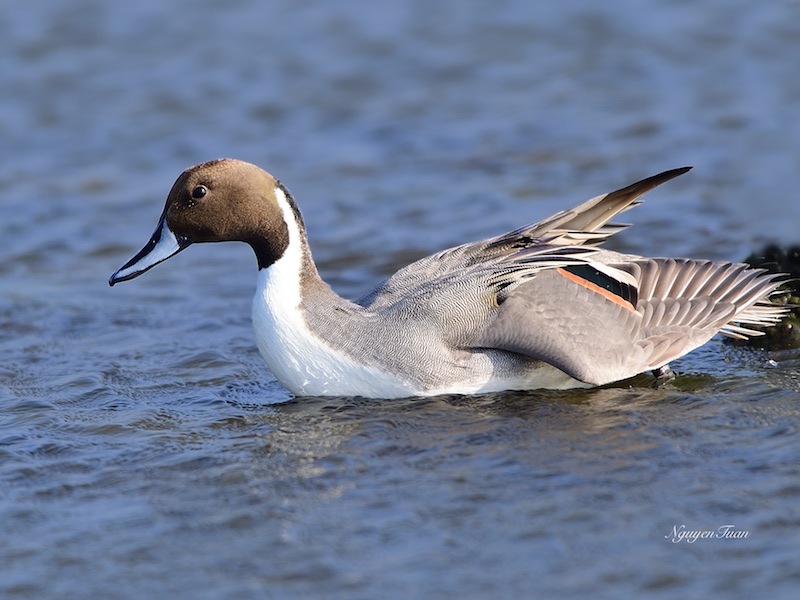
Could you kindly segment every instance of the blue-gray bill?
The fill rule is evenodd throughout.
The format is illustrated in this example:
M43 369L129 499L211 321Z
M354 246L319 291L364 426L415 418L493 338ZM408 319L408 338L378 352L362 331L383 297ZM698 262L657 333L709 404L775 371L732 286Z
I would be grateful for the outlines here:
M166 225L166 212L162 216L156 229L148 242L139 252L112 275L109 280L109 285L113 286L117 283L135 278L160 263L180 252L191 244L189 240L176 234Z

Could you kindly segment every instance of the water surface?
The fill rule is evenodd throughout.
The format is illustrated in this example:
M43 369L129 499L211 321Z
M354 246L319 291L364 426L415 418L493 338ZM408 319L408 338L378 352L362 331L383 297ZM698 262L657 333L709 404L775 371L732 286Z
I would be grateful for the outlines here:
M800 118L800 6L787 0L756 5L742 1L565 3L416 1L407 3L204 1L115 3L40 1L3 10L0 105L0 596L11 598L105 597L256 598L743 597L793 598L800 579L799 354L733 348L717 340L673 365L682 375L662 390L647 383L590 391L513 393L417 400L294 399L271 377L256 353L248 319L256 265L248 248L234 245L195 246L134 282L108 289L107 277L147 241L174 178L189 164L224 155L259 163L285 182L302 206L322 276L344 295L358 297L406 262L450 245L496 234L667 168L693 164L695 170L649 195L647 204L624 216L637 225L613 241L613 247L644 254L740 259L763 242L797 243ZM716 531L727 524L748 537L674 541L673 531Z

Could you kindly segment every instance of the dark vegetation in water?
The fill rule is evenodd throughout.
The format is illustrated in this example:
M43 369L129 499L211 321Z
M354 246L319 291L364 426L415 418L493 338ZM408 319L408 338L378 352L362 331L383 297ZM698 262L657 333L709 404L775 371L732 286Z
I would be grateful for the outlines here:
M781 293L772 297L773 302L791 305L791 311L778 325L764 328L765 335L751 338L745 341L730 340L734 343L748 345L770 349L800 348L800 246L783 247L770 243L759 251L752 253L744 261L754 267L764 269L772 273L782 273L787 275L787 281L780 287Z

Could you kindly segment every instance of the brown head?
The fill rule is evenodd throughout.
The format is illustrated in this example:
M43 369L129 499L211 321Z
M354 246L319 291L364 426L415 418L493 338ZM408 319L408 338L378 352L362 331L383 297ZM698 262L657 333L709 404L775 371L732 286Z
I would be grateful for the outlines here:
M181 174L171 188L157 228L149 241L141 251L110 277L110 285L136 277L196 242L242 241L249 244L254 250L260 268L266 268L282 256L289 242L288 228L280 202L285 201L288 205L300 231L304 235L302 218L288 191L270 174L252 164L232 159L219 159L191 167Z

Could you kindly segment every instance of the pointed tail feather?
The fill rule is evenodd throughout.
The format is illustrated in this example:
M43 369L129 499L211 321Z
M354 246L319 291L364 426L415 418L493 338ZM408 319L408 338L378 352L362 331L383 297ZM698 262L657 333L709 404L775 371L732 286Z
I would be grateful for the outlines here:
M574 214L574 216L558 224L559 229L571 231L595 231L606 224L619 213L637 204L637 199L647 192L664 183L689 171L693 167L683 167L666 171L650 177L613 192L593 198L565 212Z

